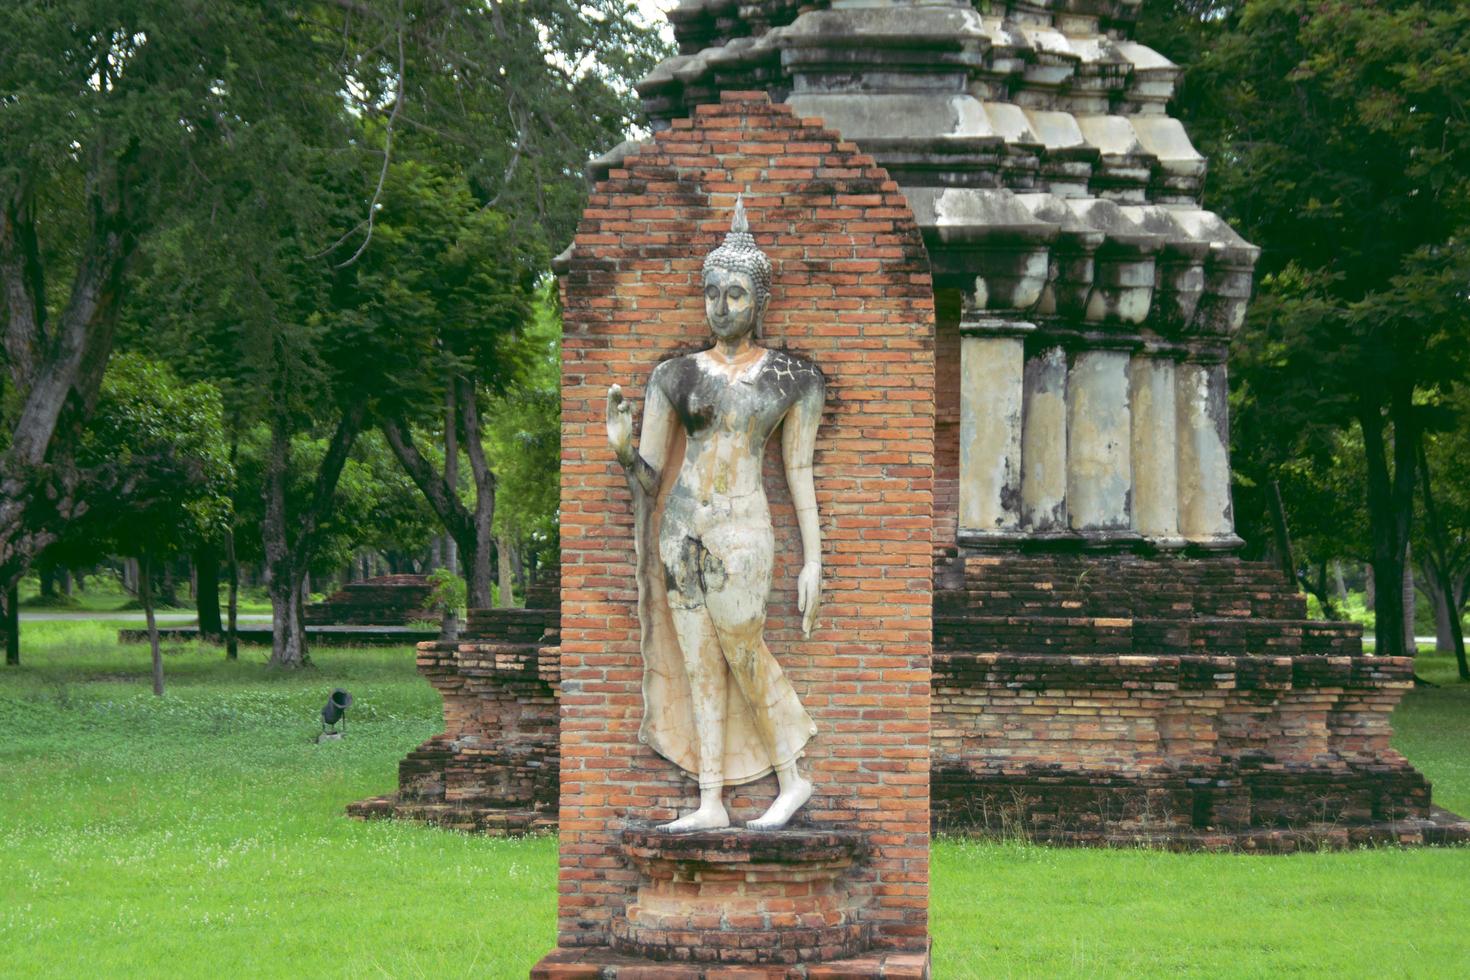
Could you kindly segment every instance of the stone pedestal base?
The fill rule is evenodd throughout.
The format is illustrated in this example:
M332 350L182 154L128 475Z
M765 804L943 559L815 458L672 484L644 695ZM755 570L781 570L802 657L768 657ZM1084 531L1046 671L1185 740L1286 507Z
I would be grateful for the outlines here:
M776 980L783 978L928 978L928 951L869 950L869 931L859 920L862 899L851 892L848 872L868 857L862 834L814 829L756 832L739 829L670 834L647 827L623 831L622 850L641 878L636 900L611 923L612 946L556 949L532 969L532 978L634 978Z
M652 960L736 964L797 965L851 957L868 948L868 936L857 915L859 904L844 885L845 872L863 858L864 843L858 834L804 829L762 833L736 829L673 834L651 829L630 829L623 833L622 851L642 875L636 901L612 922L612 946L616 951Z

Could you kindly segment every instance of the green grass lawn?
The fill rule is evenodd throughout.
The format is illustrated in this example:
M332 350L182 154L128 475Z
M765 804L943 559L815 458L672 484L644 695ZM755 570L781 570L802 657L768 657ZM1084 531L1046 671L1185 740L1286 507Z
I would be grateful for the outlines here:
M318 650L316 668L288 676L265 671L262 651L246 648L235 665L207 646L166 646L167 698L148 694L146 646L117 647L112 629L92 622L27 624L24 667L0 672L0 976L521 976L554 942L555 840L498 841L406 825L356 823L341 814L346 802L393 789L398 758L439 728L439 698L415 673L408 650ZM1126 851L1100 852L944 840L934 846L933 932L937 976L1470 976L1470 946L1462 920L1470 904L1470 850L1376 850L1279 858ZM1397 717L1399 746L1434 779L1442 804L1470 812L1470 685L1410 693ZM338 684L356 695L346 740L315 746L315 711ZM1448 681L1450 664L1426 658L1420 674Z
M22 610L30 612L100 613L141 612L141 603L136 597L123 589L116 579L103 576L94 576L88 580L86 589L74 589L73 594L69 596L58 593L45 601L40 597L38 584L34 577L22 580L19 590ZM270 602L261 589L253 589L242 592L237 602L238 614L269 614L271 610ZM157 613L192 613L196 608L186 589L179 590L177 606L156 606ZM223 587L221 593L221 615L225 615ZM314 595L313 602L323 597Z

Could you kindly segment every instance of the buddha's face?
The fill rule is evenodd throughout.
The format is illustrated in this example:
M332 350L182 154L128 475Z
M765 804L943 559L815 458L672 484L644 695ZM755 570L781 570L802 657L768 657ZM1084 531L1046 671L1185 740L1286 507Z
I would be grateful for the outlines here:
M704 278L704 294L707 319L715 336L724 341L731 341L752 333L757 325L761 311L758 305L754 279L748 274L715 267L709 269Z

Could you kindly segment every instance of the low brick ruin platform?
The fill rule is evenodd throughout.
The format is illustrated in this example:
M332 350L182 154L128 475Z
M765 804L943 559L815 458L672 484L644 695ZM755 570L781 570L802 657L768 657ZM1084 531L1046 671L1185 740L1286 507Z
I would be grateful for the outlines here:
M399 792L350 804L348 814L361 819L386 818L408 819L503 837L555 829L559 771L558 720L559 674L559 617L554 586L533 589L527 600L541 608L471 610L467 632L458 643L425 642L417 646L417 668L444 698L445 730L409 753L399 764Z
M1411 660L1363 655L1358 626L1305 620L1304 598L1285 592L1273 567L1222 558L1204 560L1076 554L947 559L936 572L945 587L936 595L931 790L935 829L955 834L1027 838L1053 844L1279 852L1385 844L1449 844L1470 841L1470 822L1432 805L1430 783L1389 745L1391 713L1413 681ZM497 836L555 829L558 623L553 610L472 610L466 637L458 645L422 644L418 666L445 697L446 728L400 762L400 793L353 804L353 816L413 819ZM543 588L532 599L544 607L556 600Z
M542 959L530 973L533 980L710 980L867 980L927 980L930 976L930 958L928 952L876 951L845 959L815 964L779 965L672 963L651 965L647 959L618 952L610 947L592 947L579 949L560 949Z
M403 574L378 577L348 584L321 602L308 604L303 611L307 625L392 625L403 626L416 621L438 622L441 614L427 608L432 586L426 576Z

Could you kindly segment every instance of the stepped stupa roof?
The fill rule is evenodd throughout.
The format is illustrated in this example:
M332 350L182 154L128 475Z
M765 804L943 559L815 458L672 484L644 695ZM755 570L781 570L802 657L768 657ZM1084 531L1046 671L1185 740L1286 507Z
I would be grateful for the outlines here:
M873 156L900 184L927 239L938 287L964 290L970 314L1071 317L1079 326L1094 321L1218 343L1242 321L1257 250L1198 202L1207 167L1179 121L1166 114L1180 68L1129 37L1141 0L1031 0L972 4L966 0L686 0L668 14L681 52L662 63L637 87L654 130L731 90L765 90L803 116L818 117ZM616 164L630 148L626 145L598 163L604 169ZM1118 279L1136 281L1130 297L1123 296ZM1138 288L1151 275L1153 290Z

